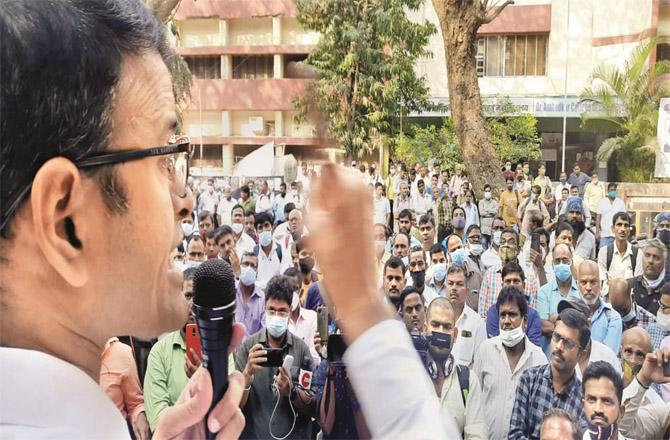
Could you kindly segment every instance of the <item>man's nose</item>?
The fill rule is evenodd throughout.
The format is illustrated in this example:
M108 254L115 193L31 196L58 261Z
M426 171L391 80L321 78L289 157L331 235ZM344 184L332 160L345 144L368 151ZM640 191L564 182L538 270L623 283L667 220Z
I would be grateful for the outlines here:
M193 193L188 185L186 188L186 194L183 198L173 193L171 194L176 220L180 221L186 218L190 218L192 214L193 208L195 204L195 199Z

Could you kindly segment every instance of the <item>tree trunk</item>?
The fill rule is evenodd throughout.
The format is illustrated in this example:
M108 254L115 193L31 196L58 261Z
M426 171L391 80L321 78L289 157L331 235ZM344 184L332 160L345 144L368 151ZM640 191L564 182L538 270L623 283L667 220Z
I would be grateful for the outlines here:
M489 138L489 133L483 112L476 68L476 52L477 30L484 21L487 13L480 0L465 2L461 0L431 0L437 13L443 36L448 79L449 100L452 118L461 149L464 162L471 182L480 199L483 195L483 188L486 183L491 184L494 194L504 187L500 171L501 163Z

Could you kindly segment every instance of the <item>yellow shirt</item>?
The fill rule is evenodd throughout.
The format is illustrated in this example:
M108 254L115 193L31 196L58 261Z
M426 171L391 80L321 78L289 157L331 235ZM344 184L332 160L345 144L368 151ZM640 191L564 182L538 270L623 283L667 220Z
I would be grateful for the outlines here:
M502 216L505 222L506 226L512 226L518 224L518 207L520 203L520 197L515 191L511 192L506 190L501 193L499 205L500 205L502 212Z

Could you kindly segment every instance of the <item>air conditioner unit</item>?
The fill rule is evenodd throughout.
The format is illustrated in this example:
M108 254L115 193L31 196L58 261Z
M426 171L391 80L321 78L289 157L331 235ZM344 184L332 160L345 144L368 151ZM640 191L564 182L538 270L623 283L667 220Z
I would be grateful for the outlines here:
M248 127L256 136L260 136L265 134L265 130L264 119L263 117L256 116L254 117L249 117L249 123Z

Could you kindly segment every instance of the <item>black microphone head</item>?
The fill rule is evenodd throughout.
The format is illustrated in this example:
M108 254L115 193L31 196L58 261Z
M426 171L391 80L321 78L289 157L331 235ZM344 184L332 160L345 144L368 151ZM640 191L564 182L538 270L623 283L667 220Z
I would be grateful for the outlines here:
M193 300L195 304L201 307L214 308L228 305L236 299L235 276L230 264L220 259L209 259L200 264L195 270L193 281Z

